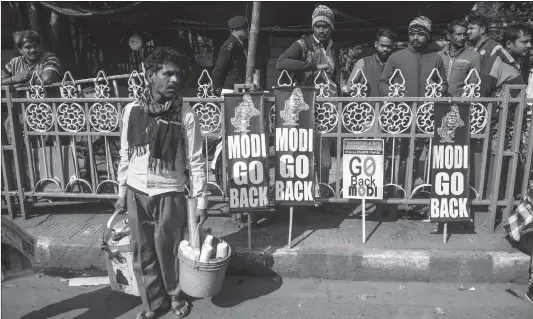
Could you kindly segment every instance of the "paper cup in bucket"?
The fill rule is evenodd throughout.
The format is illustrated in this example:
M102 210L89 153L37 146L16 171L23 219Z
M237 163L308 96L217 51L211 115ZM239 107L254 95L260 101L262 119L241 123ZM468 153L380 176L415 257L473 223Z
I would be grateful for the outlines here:
M182 290L184 292L188 295L197 298L205 298L214 296L221 290L223 282L225 278L227 267L230 261L231 253L231 249L228 244L228 255L224 260L206 263L192 260L183 255L180 248L178 253L179 261L179 283Z

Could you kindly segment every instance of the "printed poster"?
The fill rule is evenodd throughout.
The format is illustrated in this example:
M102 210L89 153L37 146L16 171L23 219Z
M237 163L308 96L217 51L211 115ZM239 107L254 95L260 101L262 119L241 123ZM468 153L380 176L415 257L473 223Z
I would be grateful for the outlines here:
M430 217L432 221L442 222L465 221L470 221L469 178L470 127L470 105L466 103L447 103L435 103L434 110L435 123L431 162L432 192L430 206Z
M314 205L314 187L315 183L314 160L314 114L315 90L311 87L277 87L275 91L275 161L276 165L275 180L275 204L293 206Z
M229 208L229 212L246 212L267 207L268 201L268 193L269 179L267 163L267 140L265 122L263 114L263 93L236 93L224 95L225 107L225 128L227 152Z

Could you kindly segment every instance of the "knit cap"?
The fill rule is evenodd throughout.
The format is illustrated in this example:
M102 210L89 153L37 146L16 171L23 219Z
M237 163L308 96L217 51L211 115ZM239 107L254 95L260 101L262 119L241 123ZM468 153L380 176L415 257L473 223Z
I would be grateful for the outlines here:
M420 16L416 18L409 24L408 32L422 32L426 34L429 38L431 31L431 24L432 24L431 20L426 17L422 16Z
M324 22L328 23L331 27L333 30L334 26L334 14L332 10L328 7L323 5L319 5L314 11L312 15L312 26L313 26L318 22Z

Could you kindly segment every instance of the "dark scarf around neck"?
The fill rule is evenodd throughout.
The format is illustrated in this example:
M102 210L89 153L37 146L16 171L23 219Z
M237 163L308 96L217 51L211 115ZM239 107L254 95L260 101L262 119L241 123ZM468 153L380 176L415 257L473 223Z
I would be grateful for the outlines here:
M128 152L128 157L130 161L133 155L142 156L149 150L150 154L149 163L149 167L150 172L154 173L158 167L161 170L170 170L175 171L175 160L178 148L182 138L181 123L181 112L183 101L182 97L178 95L174 100L161 104L154 101L148 88L142 93L138 99L139 107L134 107L131 111L128 124L128 130L127 135L129 147Z

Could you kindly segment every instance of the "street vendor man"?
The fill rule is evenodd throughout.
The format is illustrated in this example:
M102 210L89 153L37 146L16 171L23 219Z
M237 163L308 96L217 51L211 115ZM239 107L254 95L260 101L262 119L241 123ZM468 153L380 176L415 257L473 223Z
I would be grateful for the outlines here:
M10 60L3 68L1 74L1 86L9 86L13 85L22 86L28 85L34 72L40 75L44 85L50 84L60 80L61 72L60 62L56 55L52 53L44 51L41 46L42 40L41 36L37 32L30 30L15 32L13 36L14 41L21 55Z
M155 318L170 308L177 318L183 318L189 314L191 306L182 294L179 283L179 268L178 251L184 228L187 224L187 216L185 190L186 175L184 170L189 169L191 183L190 196L198 198L195 224L202 225L207 218L207 197L206 162L202 152L202 140L199 123L194 111L189 104L184 102L178 91L190 65L186 57L167 47L157 47L144 62L146 72L145 77L146 89L135 102L130 103L125 107L121 137L120 163L118 171L119 197L116 203L116 209L127 211L133 249L133 267L143 304L145 309L137 315L137 319Z
M313 33L297 40L277 59L276 69L279 71L285 70L290 73L295 85L315 87L315 79L320 73L320 82L329 82L329 97L340 96L340 65L338 59L339 53L331 38L334 27L334 13L328 6L318 5L312 15L312 25ZM322 149L316 148L317 152L315 155L315 167L321 170L316 174L319 178L319 182L323 184L329 184L329 173L332 165L331 148L334 138L322 138ZM327 187L321 187L321 196L325 196L328 189ZM318 139L321 137L317 137L316 145L318 145ZM333 211L326 210L328 213Z
M224 94L233 92L235 84L245 84L247 54L246 41L249 36L249 30L248 23L245 17L241 16L233 16L228 22L228 26L230 30L231 34L221 47L214 67L212 72L213 86L216 94L220 96Z

